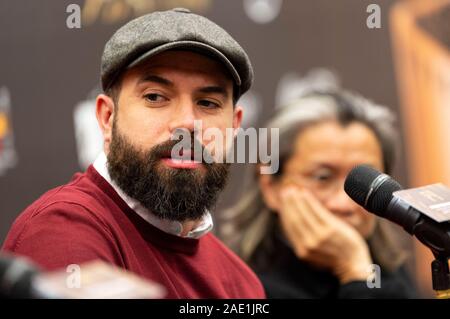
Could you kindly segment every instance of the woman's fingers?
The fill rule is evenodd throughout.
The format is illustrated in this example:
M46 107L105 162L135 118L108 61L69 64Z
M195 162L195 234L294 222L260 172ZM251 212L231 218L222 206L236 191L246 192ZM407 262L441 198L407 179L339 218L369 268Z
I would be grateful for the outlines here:
M340 223L340 220L324 207L320 202L309 190L305 189L304 192L304 199L305 203L310 209L310 211L314 212L314 217L316 218L317 222L323 225L330 226L336 226L336 223Z
M279 213L281 223L286 235L291 243L296 254L301 259L319 268L328 269L334 273L341 280L347 280L354 278L359 278L356 270L370 262L370 255L366 253L367 247L361 236L350 226L327 210L314 196L310 191L291 186L288 186L281 191L281 209Z
M287 188L283 191L282 198L282 210L279 215L280 215L281 221L288 234L291 243L302 257L306 257L321 247L324 236L324 229L313 216L314 214L306 203L303 194L300 190L293 188Z
M311 212L311 219L314 219L315 224L328 225L330 224L330 215L334 217L319 201L308 189L300 186L295 180L290 178L286 180L286 185L292 185L288 187L294 187L299 190L302 194L302 198L304 203L307 208L307 211Z
M301 224L298 225L303 227L307 231L315 232L318 226L315 218L314 217L314 213L309 205L305 202L305 198L303 192L296 188L290 188L289 194L286 198L286 200L290 205L292 214L293 212L296 215L298 220L301 220Z
M284 225L294 237L298 237L299 240L304 240L304 233L301 228L304 227L305 223L302 218L302 215L298 212L298 208L295 204L295 196L297 196L294 189L284 189L281 194L282 206L280 213L279 211L280 218Z

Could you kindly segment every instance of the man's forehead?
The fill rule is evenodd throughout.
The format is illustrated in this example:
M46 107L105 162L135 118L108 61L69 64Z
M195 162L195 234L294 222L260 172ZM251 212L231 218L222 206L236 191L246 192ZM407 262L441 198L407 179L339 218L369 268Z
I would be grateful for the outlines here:
M149 58L144 61L130 70L134 73L138 74L140 81L152 75L161 75L167 71L177 71L206 76L224 86L232 85L233 81L229 72L222 63L205 55L199 53L188 51L178 51L173 50L164 52Z

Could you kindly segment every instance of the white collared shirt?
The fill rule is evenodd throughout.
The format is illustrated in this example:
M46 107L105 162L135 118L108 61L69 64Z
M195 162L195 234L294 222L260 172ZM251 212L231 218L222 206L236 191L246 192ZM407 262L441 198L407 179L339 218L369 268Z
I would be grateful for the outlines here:
M183 224L177 221L164 220L157 217L144 207L140 202L124 193L120 187L111 179L107 166L107 158L104 152L102 152L95 161L93 165L96 170L114 189L126 204L141 217L148 222L159 229L167 233L178 236L181 236L183 229ZM213 223L211 215L209 211L207 211L202 220L197 227L189 232L185 237L192 238L199 238L209 232L213 227Z

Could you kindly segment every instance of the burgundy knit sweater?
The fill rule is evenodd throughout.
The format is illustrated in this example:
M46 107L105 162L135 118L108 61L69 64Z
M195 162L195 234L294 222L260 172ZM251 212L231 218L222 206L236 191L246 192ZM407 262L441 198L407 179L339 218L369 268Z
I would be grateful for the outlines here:
M260 282L252 271L232 252L210 233L198 239L182 238L161 231L138 216L119 196L107 181L103 179L91 165L85 173L77 173L69 183L46 193L24 211L14 223L5 241L2 249L16 254L28 256L46 270L64 269L71 264L79 264L96 259L104 260L161 284L167 289L167 298L264 298L265 294Z

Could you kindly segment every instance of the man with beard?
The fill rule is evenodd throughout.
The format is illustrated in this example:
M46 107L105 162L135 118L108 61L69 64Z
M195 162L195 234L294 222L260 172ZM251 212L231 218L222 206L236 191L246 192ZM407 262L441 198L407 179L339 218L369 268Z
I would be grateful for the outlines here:
M215 128L224 133L227 128L239 128L242 117L242 108L236 105L237 98L251 87L253 72L247 54L228 33L212 22L185 9L152 13L133 20L118 30L106 44L102 58L101 80L104 93L98 96L96 102L96 116L104 137L104 151L85 173L75 175L69 183L48 192L26 209L16 221L8 235L3 249L29 257L46 269L55 269L99 259L131 271L163 285L167 289L167 298L261 298L265 295L262 286L252 271L235 255L210 233L212 221L209 211L213 206L219 192L224 187L228 170L227 164L194 160L193 143L200 143L193 121L200 120L204 129ZM191 137L191 149L182 149L181 158L173 157L172 150L179 141L173 138L181 130ZM202 147L210 141L204 140Z

